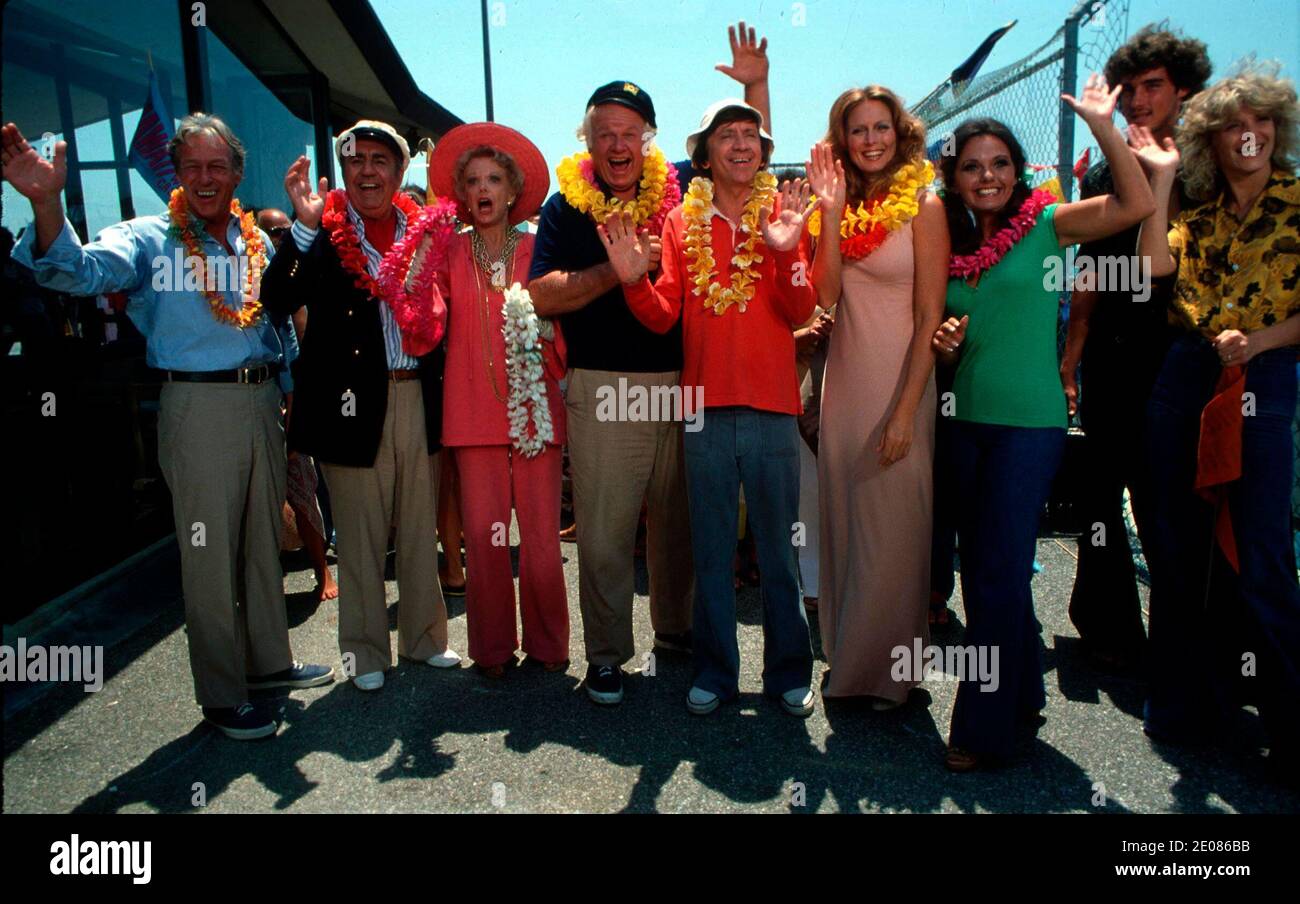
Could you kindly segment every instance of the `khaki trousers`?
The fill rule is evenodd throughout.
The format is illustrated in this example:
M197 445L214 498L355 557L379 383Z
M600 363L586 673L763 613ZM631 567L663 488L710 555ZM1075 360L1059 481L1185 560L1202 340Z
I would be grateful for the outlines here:
M596 416L601 393L617 392L620 377L628 387L678 386L679 373L628 373L575 369L569 371L566 402L569 451L579 559L579 595L588 663L619 666L633 658L634 547L642 501L647 503L647 566L649 574L651 623L655 632L680 633L691 629L694 584L681 422L601 420Z
M277 384L167 383L161 388L159 426L159 462L171 494L180 555L188 645L197 701L204 707L235 707L247 700L246 675L266 675L292 666L280 561L281 510L286 490L286 462L284 432L280 414L281 393Z
M387 670L392 664L384 575L390 529L395 525L396 569L399 597L397 625L399 656L423 660L447 650L447 614L437 575L435 526L437 457L428 453L421 383L417 379L390 383L382 439L374 466L366 468L322 463L333 511L337 542L339 582L339 643L346 677Z

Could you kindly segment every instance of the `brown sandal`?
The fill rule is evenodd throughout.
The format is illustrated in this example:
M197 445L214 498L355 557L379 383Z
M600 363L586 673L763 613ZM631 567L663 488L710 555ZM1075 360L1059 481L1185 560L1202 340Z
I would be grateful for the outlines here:
M956 773L964 773L974 771L985 765L983 760L975 754L960 748L949 746L946 752L944 762L946 768L950 771Z

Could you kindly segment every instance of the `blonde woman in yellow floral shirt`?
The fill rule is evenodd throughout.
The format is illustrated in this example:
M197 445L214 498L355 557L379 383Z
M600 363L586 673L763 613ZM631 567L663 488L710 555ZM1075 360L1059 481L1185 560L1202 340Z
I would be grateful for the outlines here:
M1270 735L1270 761L1284 778L1294 781L1300 753L1300 593L1291 538L1289 496L1294 477L1291 425L1297 402L1296 360L1300 335L1300 185L1295 176L1298 107L1295 86L1268 69L1246 66L1196 97L1187 106L1176 144L1142 148L1156 198L1167 199L1181 157L1186 191L1206 203L1189 211L1167 231L1163 206L1142 227L1141 250L1156 277L1177 275L1172 317L1183 330L1166 357L1148 407L1153 476L1154 542L1147 552L1151 567L1150 688L1145 717L1146 732L1158 739L1177 742L1206 740L1231 727L1231 713L1216 704L1227 697L1210 664L1257 655L1260 714ZM1215 508L1197 493L1198 446L1221 452L1240 440L1240 476L1226 487L1237 561L1237 589L1253 634L1249 648L1219 660L1207 607L1210 570L1233 573L1215 540ZM1241 426L1202 435L1201 414L1216 393L1235 394L1236 368L1244 368ZM1225 399L1227 411L1235 416L1238 401Z

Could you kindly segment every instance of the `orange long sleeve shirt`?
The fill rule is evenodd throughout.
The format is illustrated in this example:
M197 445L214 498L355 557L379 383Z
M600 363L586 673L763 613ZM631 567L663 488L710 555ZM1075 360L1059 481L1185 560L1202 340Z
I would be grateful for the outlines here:
M801 410L792 331L809 319L816 306L816 293L802 244L789 252L775 252L762 243L757 246L764 259L758 264L754 295L743 314L735 304L719 315L704 306L704 296L695 296L685 252L685 229L681 206L667 216L662 237L661 273L655 283L644 277L636 284L623 286L630 311L649 329L664 334L682 317L684 364L681 379L683 388L702 386L704 407L742 406L796 416ZM722 286L729 283L736 246L743 240L743 234L715 210L711 219L713 255L718 269L716 279Z

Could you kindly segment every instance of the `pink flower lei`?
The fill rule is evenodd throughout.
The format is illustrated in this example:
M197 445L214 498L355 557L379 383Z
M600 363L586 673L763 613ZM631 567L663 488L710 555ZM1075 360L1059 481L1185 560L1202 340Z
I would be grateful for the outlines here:
M433 300L432 286L435 273L445 265L448 241L455 231L456 205L454 201L443 198L421 209L417 217L408 219L403 237L381 263L377 282L393 312L401 334L403 350L412 357L419 357L433 350L441 339L445 325L445 306ZM410 270L421 242L426 235L432 237L432 247L412 279Z
M1056 198L1050 193L1036 188L1022 204L1018 212L1011 218L1010 225L1000 230L986 241L975 253L968 255L953 255L950 260L949 277L965 279L989 269L998 263L1034 226L1040 213L1049 205L1056 202Z

